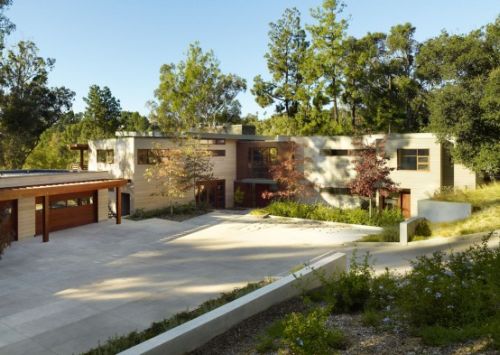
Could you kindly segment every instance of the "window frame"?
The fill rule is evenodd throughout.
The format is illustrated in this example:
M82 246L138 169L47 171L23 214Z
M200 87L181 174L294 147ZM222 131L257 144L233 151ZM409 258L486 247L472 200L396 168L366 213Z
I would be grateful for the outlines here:
M96 152L96 159L97 163L108 164L114 164L114 149L97 149Z
M397 170L406 171L430 171L430 148L407 148L403 149L397 149ZM415 160L414 167L407 167L408 162L403 162L403 159L414 158ZM412 150L415 153L411 154Z

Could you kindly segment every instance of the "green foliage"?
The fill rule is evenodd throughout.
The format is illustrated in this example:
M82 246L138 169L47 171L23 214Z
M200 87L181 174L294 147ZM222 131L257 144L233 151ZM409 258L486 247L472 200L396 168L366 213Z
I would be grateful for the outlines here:
M419 222L415 228L415 236L423 237L427 237L431 236L432 232L428 221L424 219Z
M142 331L135 331L123 336L119 336L108 339L104 344L100 344L99 346L84 353L86 355L109 355L116 354L166 331L182 324L201 315L232 301L266 285L268 281L262 281L257 283L250 283L246 286L242 288L237 288L230 292L222 293L220 297L206 301L196 308L190 311L181 312L176 314L171 317L159 322L152 323L150 327Z
M150 123L148 119L137 112L122 111L120 115L120 120L119 125L121 130L129 132L146 132L150 130Z
M34 43L21 41L14 49L8 51L6 55L1 58L0 73L0 131L2 135L0 142L0 166L9 169L22 168L28 156L37 144L42 133L57 123L71 107L74 93L64 87L48 88L48 74L53 68L55 61L49 58L45 59L38 55L38 49Z
M332 207L322 204L308 204L291 201L275 201L268 206L262 209L266 213L277 216L308 219L344 223L383 226L389 226L400 222L404 219L398 210L383 210L376 213L370 218L368 211L359 208L351 209L341 209Z
M223 74L220 69L220 64L212 51L204 52L197 42L189 46L186 60L175 64L164 64L160 70L160 83L155 95L158 101L154 109L158 122L162 130L166 132L177 132L190 129L199 125L203 126L229 122L239 119L240 111L240 104L236 97L240 92L246 90L246 81L235 74Z
M90 86L88 96L83 98L83 99L87 106L84 115L84 121L90 123L87 128L91 130L92 133L88 133L89 138L110 138L114 136L120 124L120 120L121 110L120 101L113 96L110 89L106 86L101 88L97 85Z
M245 196L245 192L239 187L238 186L234 193L234 200L235 206L240 206L243 204Z
M365 242L399 242L399 226L400 225L397 224L393 225L386 225L383 229L381 233L367 235L358 241Z
M4 50L4 46L5 36L9 34L15 29L15 25L4 15L5 10L12 4L12 0L1 0L0 3L0 50Z
M195 216L203 213L211 211L203 206L197 206L193 203L189 203L187 204L176 204L163 208L148 210L140 209L136 209L128 218L136 221L141 220L152 218L165 218L171 215L190 215Z
M306 33L302 27L300 21L300 12L295 8L285 10L281 18L276 23L270 23L268 51L265 55L268 69L272 77L271 81L265 81L260 74L254 78L254 84L251 91L259 105L264 108L274 104L277 113L284 113L288 117L292 117L296 115L299 109L300 98L303 82L303 74L301 68L304 63L306 56L306 51L309 44L306 40Z
M281 342L286 348L290 349L293 354L301 355L318 354L316 355L331 354L333 349L344 349L347 343L345 335L339 329L329 329L326 324L328 316L330 312L327 308L316 308L307 314L293 313L289 314L283 322L283 332Z

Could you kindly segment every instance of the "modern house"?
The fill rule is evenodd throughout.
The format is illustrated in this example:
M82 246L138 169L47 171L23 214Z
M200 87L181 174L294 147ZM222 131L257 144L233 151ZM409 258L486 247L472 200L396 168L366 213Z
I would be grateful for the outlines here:
M14 240L40 236L44 242L48 242L50 232L101 221L108 219L108 191L111 189L115 191L117 196L121 196L120 189L127 184L128 180L111 178L107 172L44 170L19 170L17 171L0 171L0 232L2 236L8 235ZM117 223L121 223L121 214L117 214ZM121 201L118 197L118 210L120 210Z
M289 153L306 158L304 172L313 187L306 201L323 203L340 207L355 207L363 201L352 195L347 187L348 182L354 177L353 162L359 149L363 149L361 144L374 144L384 149L385 155L389 158L388 165L392 168L391 177L399 186L400 192L389 198L380 198L377 202L379 206L400 208L407 218L417 213L417 200L427 198L443 187L475 188L476 184L476 175L459 164L453 164L447 145L440 144L432 133L377 135L368 135L356 138L345 136L321 137L264 137L255 135L240 126L240 132L200 133L199 138L213 152L214 180L200 183L198 198L216 208L229 208L234 206L234 193L237 189L244 193L243 205L249 207L264 206L268 201L262 199L262 192L276 189L276 183L272 180L268 170L269 166ZM176 145L174 138L151 133L145 134L118 132L116 138L89 142L89 170L108 171L116 178L127 179L131 182L122 190L123 214L139 209L152 209L165 207L164 199L156 194L156 186L145 179L144 172L154 161L159 149L168 149ZM177 202L184 203L191 201L191 196Z

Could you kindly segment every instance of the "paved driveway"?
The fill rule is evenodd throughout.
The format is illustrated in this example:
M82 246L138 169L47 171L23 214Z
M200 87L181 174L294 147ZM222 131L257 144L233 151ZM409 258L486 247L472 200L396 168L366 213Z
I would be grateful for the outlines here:
M38 238L15 243L6 252L0 263L0 354L70 354L85 351L112 336L146 328L150 323L195 306L219 293L247 283L288 272L291 268L332 250L334 246L357 239L362 235L369 233L369 229L330 224L274 219L263 219L227 212L216 212L181 223L155 219L136 222L125 220L122 225L115 225L111 221L53 233L49 243L42 244Z

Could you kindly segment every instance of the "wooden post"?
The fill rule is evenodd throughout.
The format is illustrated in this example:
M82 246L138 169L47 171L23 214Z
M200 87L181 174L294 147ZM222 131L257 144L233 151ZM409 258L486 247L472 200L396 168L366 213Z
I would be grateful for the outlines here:
M43 242L49 242L50 219L50 211L49 196L45 195L43 198Z
M121 224L122 206L121 191L121 187L118 186L114 189L116 189L116 224Z
M80 169L83 170L84 170L84 153L83 149L80 149Z

